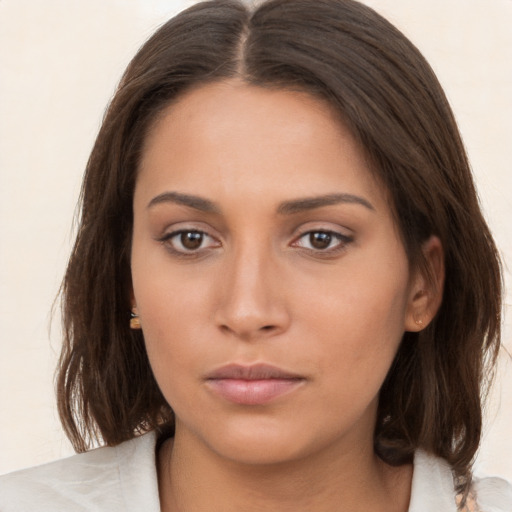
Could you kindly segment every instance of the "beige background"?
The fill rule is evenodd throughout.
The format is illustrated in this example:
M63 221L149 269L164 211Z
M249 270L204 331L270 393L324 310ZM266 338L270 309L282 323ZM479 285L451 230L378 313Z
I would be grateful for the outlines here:
M52 376L60 342L58 315L49 331L52 303L56 295L72 239L72 219L84 166L106 105L123 70L141 43L167 18L193 2L180 0L0 0L0 419L0 473L51 460L72 453L57 420L52 387ZM471 159L484 208L507 266L512 260L512 175L510 164L512 157L512 0L365 0L404 31L424 53L437 72L456 113ZM485 440L477 464L488 473L499 473L512 479L512 363L503 353L499 380L489 412ZM512 276L507 267L505 344L512 353Z

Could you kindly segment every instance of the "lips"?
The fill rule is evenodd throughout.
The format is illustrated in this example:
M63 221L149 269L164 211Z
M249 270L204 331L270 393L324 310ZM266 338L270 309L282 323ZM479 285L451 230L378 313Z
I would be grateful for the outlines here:
M299 375L285 371L274 366L264 364L260 364L247 366L232 364L220 368L207 375L206 380L207 387L213 392L224 399L236 404L247 405L263 405L270 402L299 388L304 384L305 378Z

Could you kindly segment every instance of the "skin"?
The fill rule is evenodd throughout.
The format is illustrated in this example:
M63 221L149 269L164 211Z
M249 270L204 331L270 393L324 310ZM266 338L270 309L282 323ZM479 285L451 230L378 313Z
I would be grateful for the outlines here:
M379 390L395 355L404 331L421 329L431 320L440 300L419 272L411 272L385 191L371 176L362 151L345 127L324 102L304 93L264 89L233 80L195 88L166 109L147 135L135 191L132 256L133 304L138 311L154 376L176 416L176 435L159 452L159 482L162 510L187 511L275 510L356 511L407 511L412 467L388 467L373 453L373 434ZM236 404L215 393L204 377L225 364L272 364L301 378L298 386L263 405ZM442 276L442 249L434 237L425 244L425 253L438 275ZM302 200L323 197L318 203Z

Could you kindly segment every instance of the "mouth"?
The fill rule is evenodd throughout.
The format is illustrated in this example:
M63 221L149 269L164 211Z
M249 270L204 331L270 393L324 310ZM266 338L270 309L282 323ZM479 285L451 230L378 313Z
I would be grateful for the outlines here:
M264 405L301 387L306 381L305 377L285 371L274 366L263 364L259 364L247 366L232 364L220 368L207 375L206 380L207 387L213 392L227 401L242 405Z

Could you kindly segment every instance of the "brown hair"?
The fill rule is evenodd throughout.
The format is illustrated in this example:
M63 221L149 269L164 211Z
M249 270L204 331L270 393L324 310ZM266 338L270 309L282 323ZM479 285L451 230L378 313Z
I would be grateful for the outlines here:
M64 340L57 383L59 411L65 429L77 451L85 451L93 439L115 446L141 432L173 424L173 413L158 389L147 358L142 332L129 330L131 277L129 264L132 223L132 199L142 144L148 128L163 109L191 86L236 77L260 86L303 90L327 100L364 148L374 174L387 187L411 265L422 265L421 245L432 233L439 237L444 247L446 274L443 302L433 322L420 333L406 333L381 391L375 437L375 451L390 465L408 462L418 447L447 459L467 490L471 464L480 441L483 392L491 376L500 341L501 275L497 250L481 213L465 152L452 113L436 77L417 49L393 26L369 8L351 0L269 0L251 11L239 1L223 0L198 3L169 21L151 37L131 62L108 109L87 166L81 196L82 210L77 237L63 284Z

